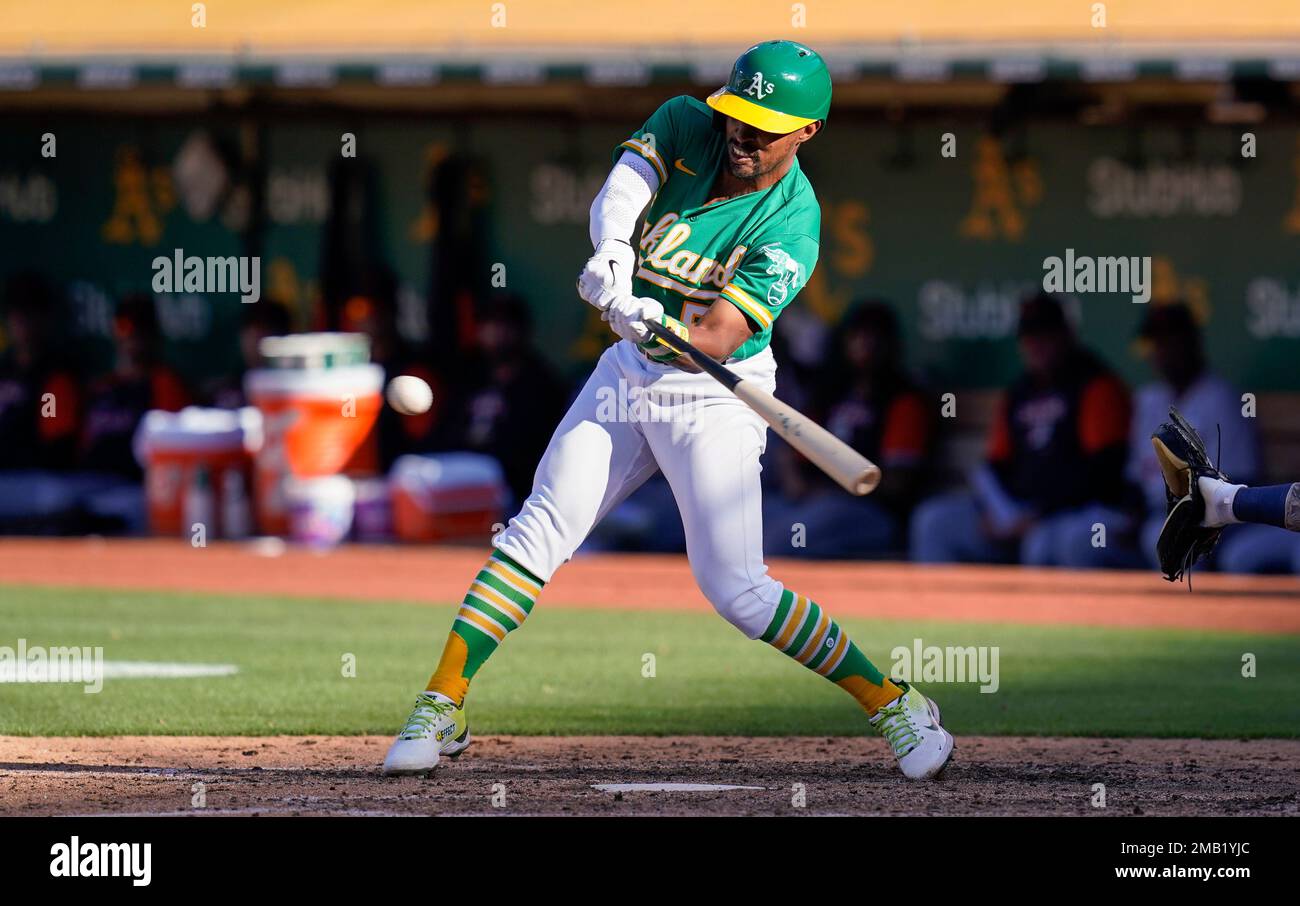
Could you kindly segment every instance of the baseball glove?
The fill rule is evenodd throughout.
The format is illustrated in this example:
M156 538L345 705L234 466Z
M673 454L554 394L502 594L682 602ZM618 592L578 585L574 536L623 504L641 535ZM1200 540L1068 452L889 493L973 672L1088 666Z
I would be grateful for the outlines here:
M1161 570L1168 581L1175 581L1190 573L1192 566L1212 551L1219 539L1222 529L1203 527L1201 523L1205 517L1205 503L1197 484L1199 477L1208 476L1227 482L1226 476L1211 462L1203 440L1193 428L1172 405L1169 411L1170 421L1162 424L1152 435L1152 442L1166 485L1167 515L1157 542L1156 551Z

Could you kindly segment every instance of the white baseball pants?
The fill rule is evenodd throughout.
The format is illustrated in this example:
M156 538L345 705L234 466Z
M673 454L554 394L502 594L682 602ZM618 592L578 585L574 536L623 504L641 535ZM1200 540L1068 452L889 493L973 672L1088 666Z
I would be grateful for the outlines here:
M554 434L536 472L532 492L496 542L496 546L544 581L549 581L604 516L658 470L662 470L672 490L683 521L690 565L700 590L722 616L752 639L768 627L784 588L768 575L762 552L760 457L766 444L766 422L712 378L648 361L630 341L622 340L606 350ZM776 363L769 349L727 367L770 392L775 388Z

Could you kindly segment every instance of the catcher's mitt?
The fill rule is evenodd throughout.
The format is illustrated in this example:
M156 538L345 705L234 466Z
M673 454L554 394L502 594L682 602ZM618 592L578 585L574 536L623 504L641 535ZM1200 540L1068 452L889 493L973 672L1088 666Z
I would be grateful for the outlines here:
M1164 423L1154 432L1151 439L1166 484L1167 516L1158 539L1156 550L1161 570L1168 581L1179 580L1198 561L1208 554L1218 542L1222 529L1204 527L1200 524L1205 517L1205 504L1196 480L1205 475L1227 482L1226 477L1211 461L1203 441L1193 428L1172 405L1169 410L1170 422Z

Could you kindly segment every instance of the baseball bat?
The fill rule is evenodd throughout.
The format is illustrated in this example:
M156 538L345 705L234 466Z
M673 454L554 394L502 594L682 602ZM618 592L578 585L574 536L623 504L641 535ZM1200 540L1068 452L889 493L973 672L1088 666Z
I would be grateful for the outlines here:
M859 496L872 492L882 479L879 467L818 424L761 388L742 378L657 322L644 321L645 326L652 334L677 351L689 357L696 365L730 390L768 423L791 445L850 493Z

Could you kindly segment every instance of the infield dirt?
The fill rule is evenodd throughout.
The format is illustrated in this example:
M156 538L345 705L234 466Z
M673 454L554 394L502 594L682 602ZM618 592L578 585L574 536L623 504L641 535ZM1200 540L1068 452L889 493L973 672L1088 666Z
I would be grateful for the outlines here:
M385 778L378 772L389 738L373 737L206 737L0 738L0 815L144 814L149 815L938 815L1300 815L1300 741L962 737L952 763L939 780L916 784L901 778L879 738L595 737L488 737L477 739L464 756L443 762L429 777ZM762 787L708 792L602 792L594 784L689 783ZM1105 807L1096 807L1096 784L1105 784ZM801 783L805 806L794 804Z

